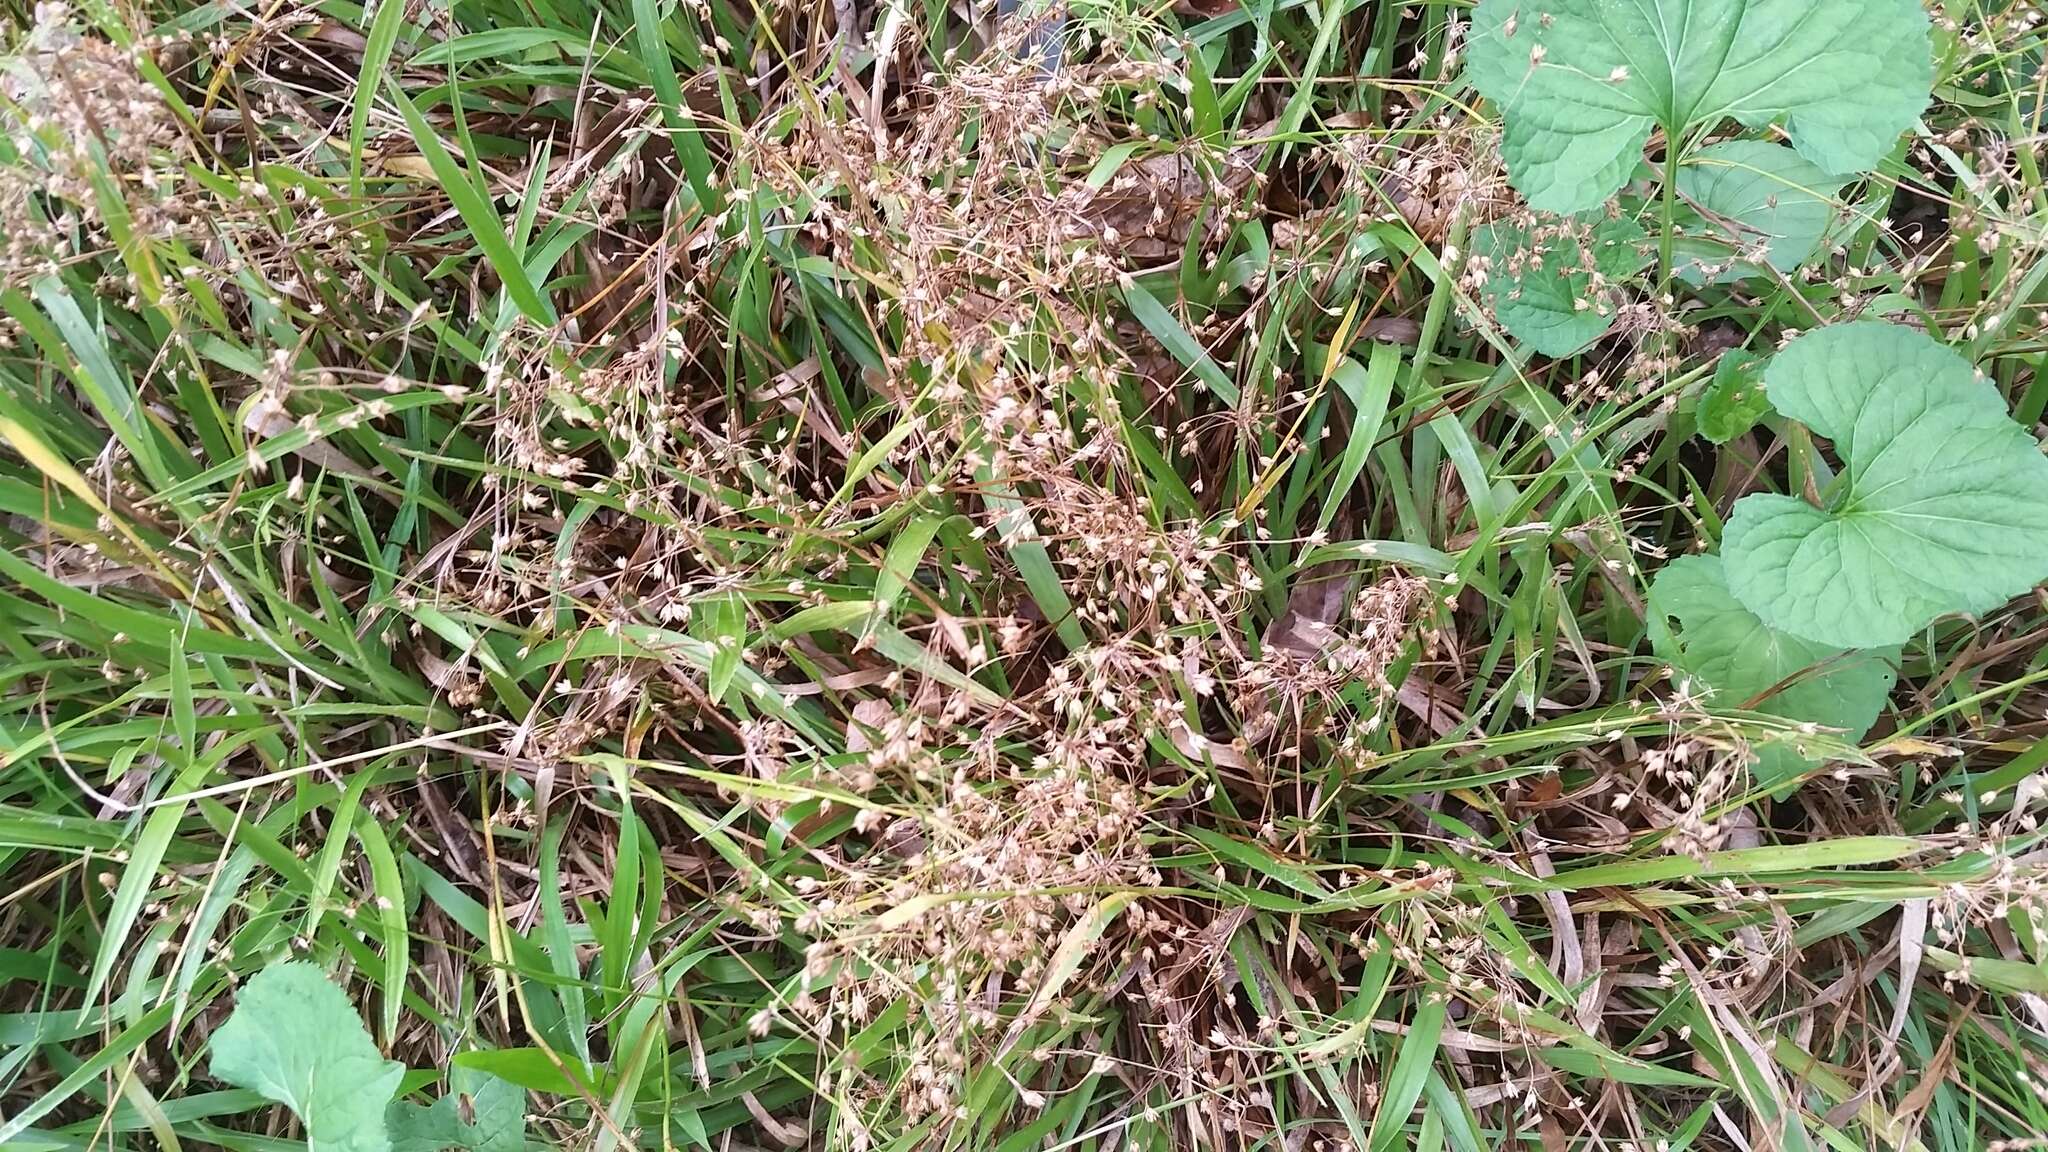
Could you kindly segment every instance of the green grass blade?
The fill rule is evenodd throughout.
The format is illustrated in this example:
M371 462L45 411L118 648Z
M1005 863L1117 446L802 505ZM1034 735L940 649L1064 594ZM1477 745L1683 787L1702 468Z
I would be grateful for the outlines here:
M517 257L504 231L504 220L467 169L454 159L419 109L394 81L387 88L440 186L455 207L473 239L521 312L530 320L546 329L556 324L556 314Z

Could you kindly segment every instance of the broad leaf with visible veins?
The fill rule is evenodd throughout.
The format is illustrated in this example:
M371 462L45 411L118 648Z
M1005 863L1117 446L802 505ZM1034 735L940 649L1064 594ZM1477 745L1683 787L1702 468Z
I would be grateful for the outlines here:
M1845 740L1858 741L1876 720L1894 684L1897 649L1852 653L1769 628L1729 593L1720 556L1686 556L1672 561L1659 572L1648 595L1650 636L1660 656L1713 691L1713 702L1723 709L1739 708L1758 696L1754 711L1843 730ZM1812 762L1787 743L1759 745L1753 773L1769 788L1800 774Z
M1603 219L1590 228L1572 220L1546 220L1532 231L1507 220L1492 221L1474 232L1473 250L1490 261L1483 293L1502 325L1536 350L1554 357L1577 353L1612 326L1618 305L1612 285L1634 275L1647 263L1643 230L1628 218Z
M1800 154L1830 174L1871 170L1926 107L1933 78L1927 17L1916 0L1482 0L1473 17L1468 76L1504 113L1503 155L1515 185L1534 207L1566 214L1592 208L1619 190L1640 159L1652 129L1661 126L1669 139L1681 139L1688 128L1732 118L1752 128L1782 123Z
M384 1115L404 1076L404 1066L381 1055L345 994L317 966L300 960L270 965L238 989L233 1013L209 1038L212 1076L287 1106L304 1122L309 1152L387 1152L391 1145Z
M1771 360L1764 378L1772 406L1830 440L1846 468L1826 509L1783 494L1754 494L1737 501L1722 541L1729 585L1736 597L1767 626L1839 648L1900 644L1940 615L1989 611L2048 577L2048 461L2031 435L2011 418L1999 391L1958 355L1921 332L1880 322L1861 322L1819 330L1796 339Z
M1780 272L1793 272L1812 254L1836 214L1835 196L1846 181L1829 175L1788 147L1759 141L1737 140L1711 145L1687 157L1678 177L1678 189L1688 206L1677 219L1684 232L1675 242L1676 274L1695 284L1704 280L1707 267L1714 269L1714 282L1730 282L1763 272L1755 255Z

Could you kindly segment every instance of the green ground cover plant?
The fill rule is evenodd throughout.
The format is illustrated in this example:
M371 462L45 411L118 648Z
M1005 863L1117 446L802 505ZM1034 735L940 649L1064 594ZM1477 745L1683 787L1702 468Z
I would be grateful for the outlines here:
M38 1152L512 1152L542 1148L986 1152L2024 1149L2048 1148L2048 743L2047 14L2004 0L322 0L0 3L0 1147Z

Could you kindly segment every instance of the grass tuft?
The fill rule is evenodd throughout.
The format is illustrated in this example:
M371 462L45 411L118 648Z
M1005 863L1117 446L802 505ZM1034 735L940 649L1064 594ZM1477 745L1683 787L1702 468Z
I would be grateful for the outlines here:
M1737 698L1680 669L1652 582L1673 558L1714 549L1737 498L1770 491L1824 502L1846 457L1755 397L1757 365L1798 333L1864 317L1918 327L1966 356L2037 438L2048 402L2044 21L2033 4L1936 5L1934 103L1877 169L1747 205L1780 230L1761 233L1703 200L1743 181L1709 163L1734 123L1652 145L1620 199L1572 220L1529 211L1503 163L1501 115L1464 77L1466 6L1386 0L921 0L34 4L0 0L0 1053L0 1146L47 1152L153 1148L940 1150L2022 1149L2048 1147L2047 601L2038 590ZM1776 714L1781 694L1871 659L1888 690L1867 735ZM401 1080L393 1098L330 1103L264 1072L319 1066L299 1034ZM233 1013L291 983L326 1015L264 1029ZM368 1038L337 1024L321 975L342 987Z

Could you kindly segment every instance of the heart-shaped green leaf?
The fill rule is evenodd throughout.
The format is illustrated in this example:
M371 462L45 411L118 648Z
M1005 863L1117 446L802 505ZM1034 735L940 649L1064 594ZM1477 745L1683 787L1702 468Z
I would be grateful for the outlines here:
M1738 500L1722 541L1730 588L1741 603L1770 627L1840 648L1900 644L1941 614L1987 611L2048 577L2048 460L2030 435L2009 417L2001 394L1957 354L1918 331L1879 322L1860 322L1812 332L1795 340L1771 360L1764 379L1776 410L1832 440L1846 470L1825 510L1789 496L1760 494Z
M1613 285L1634 275L1647 261L1641 228L1626 218L1604 219L1591 226L1570 218L1546 218L1529 227L1506 220L1491 222L1474 232L1473 252L1489 264L1482 291L1497 320L1512 334L1546 356L1567 356L1581 350L1612 327L1620 301Z
M1876 720L1895 681L1896 649L1850 653L1769 628L1729 593L1721 557L1688 555L1668 563L1658 574L1649 593L1649 632L1660 657L1713 690L1715 705L1736 708L1769 691L1753 708L1763 713L1843 730L1845 740L1859 740ZM1771 788L1801 773L1812 762L1787 743L1759 745L1753 772L1760 783Z
M1678 191L1689 206L1678 221L1684 232L1674 243L1677 274L1696 285L1709 277L1722 284L1760 273L1762 262L1781 272L1793 272L1812 254L1835 215L1835 198L1845 181L1829 174L1788 147L1759 141L1735 140L1709 146L1688 157L1678 176Z
M1670 140L1682 139L1689 128L1731 117L1752 128L1782 122L1801 154L1830 173L1870 170L1925 108L1933 78L1927 16L1915 0L1482 0L1473 17L1468 76L1504 114L1503 156L1516 187L1534 207L1567 214L1594 207L1616 192L1634 169L1652 129L1661 125Z
M404 1065L383 1058L345 994L314 964L297 961L269 965L240 988L231 1017L210 1038L212 1076L288 1106L305 1125L309 1152L387 1152L390 1145L384 1114L404 1075Z

